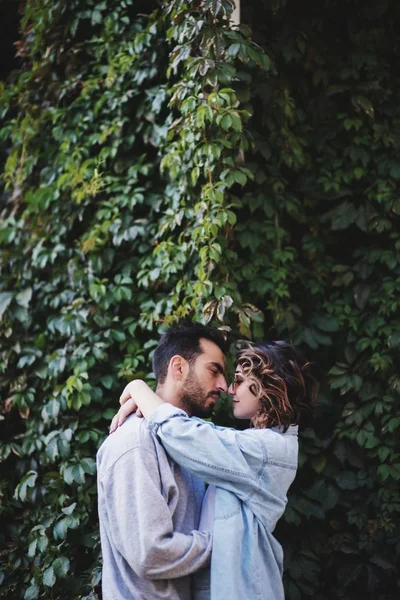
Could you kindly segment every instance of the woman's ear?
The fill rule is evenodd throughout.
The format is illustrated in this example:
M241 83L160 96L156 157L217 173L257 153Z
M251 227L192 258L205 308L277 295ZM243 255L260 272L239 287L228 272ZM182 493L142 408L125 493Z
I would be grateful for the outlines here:
M175 355L170 359L169 369L175 381L182 381L186 378L188 370L188 361L180 355Z

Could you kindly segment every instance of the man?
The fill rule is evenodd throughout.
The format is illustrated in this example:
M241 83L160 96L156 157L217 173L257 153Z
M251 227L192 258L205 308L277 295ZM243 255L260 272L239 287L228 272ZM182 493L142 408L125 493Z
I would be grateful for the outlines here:
M191 574L209 564L211 549L211 535L209 531L197 531L205 486L197 478L175 464L166 454L158 439L143 420L132 414L118 430L107 438L97 454L98 478L98 499L103 565L102 583L104 600L154 600L164 598L170 600L191 600ZM190 415L204 417L210 414L221 392L227 389L224 371L225 342L220 331L195 323L173 327L163 336L154 354L153 368L157 381L157 393L166 401L184 410Z

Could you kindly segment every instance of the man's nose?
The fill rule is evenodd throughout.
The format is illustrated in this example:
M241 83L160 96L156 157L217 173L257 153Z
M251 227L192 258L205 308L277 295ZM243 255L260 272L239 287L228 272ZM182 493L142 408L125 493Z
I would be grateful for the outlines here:
M222 392L227 392L228 387L227 384L225 377L221 374L219 379L218 382L218 390Z

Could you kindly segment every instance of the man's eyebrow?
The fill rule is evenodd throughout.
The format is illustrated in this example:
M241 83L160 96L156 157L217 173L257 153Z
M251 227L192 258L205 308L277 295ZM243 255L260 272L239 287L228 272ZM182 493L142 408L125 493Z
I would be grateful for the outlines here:
M221 374L225 375L225 371L223 366L218 362L214 361L210 361L209 365L210 364L212 364Z

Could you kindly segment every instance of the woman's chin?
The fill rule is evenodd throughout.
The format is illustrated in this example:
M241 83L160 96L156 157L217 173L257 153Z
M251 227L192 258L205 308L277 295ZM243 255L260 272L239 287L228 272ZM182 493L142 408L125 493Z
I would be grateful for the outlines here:
M234 408L233 413L234 418L238 420L244 420L251 421L251 420L253 417L248 414L243 414L243 412Z
M247 419L247 417L242 414L240 410L233 410L233 414L236 419L240 420Z

